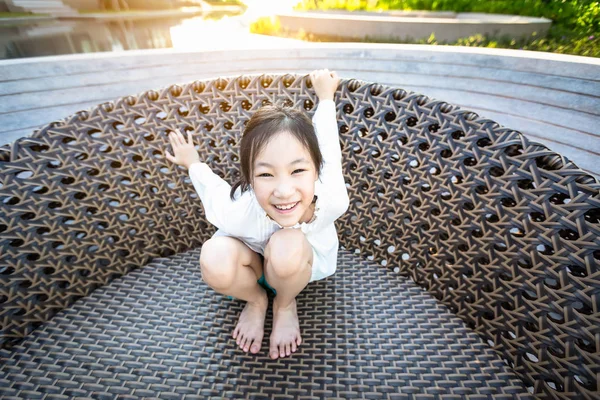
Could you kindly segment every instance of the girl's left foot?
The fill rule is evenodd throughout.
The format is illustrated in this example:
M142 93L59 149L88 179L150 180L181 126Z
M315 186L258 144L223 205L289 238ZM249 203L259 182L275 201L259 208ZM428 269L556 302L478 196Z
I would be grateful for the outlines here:
M299 323L297 313L297 304L295 298L288 307L284 308L279 307L276 296L273 302L273 330L270 339L270 349L269 354L272 359L282 358L289 355L295 351L302 341L300 333Z

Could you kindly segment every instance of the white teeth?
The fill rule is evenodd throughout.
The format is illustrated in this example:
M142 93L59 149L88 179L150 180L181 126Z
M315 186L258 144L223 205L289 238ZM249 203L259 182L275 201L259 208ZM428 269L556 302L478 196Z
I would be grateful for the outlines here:
M284 207L283 207L275 205L276 208L283 210L287 210L293 208L297 203L291 205L290 206Z

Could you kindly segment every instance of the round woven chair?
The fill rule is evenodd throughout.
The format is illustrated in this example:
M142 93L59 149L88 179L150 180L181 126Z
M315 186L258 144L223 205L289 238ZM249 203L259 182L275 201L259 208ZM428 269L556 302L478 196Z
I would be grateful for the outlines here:
M202 245L217 229L208 222L185 168L176 166L164 158L171 130L192 131L201 159L230 184L237 178L238 146L245 121L264 104L278 102L304 109L311 118L319 102L307 76L286 74L221 77L124 97L77 113L0 148L0 345L0 397L35 399L151 399L261 398L480 399L599 399L600 392L600 183L566 158L508 128L453 105L395 87L343 78L335 96L344 173L351 202L348 211L335 222L340 240L338 270L333 276L309 284L297 297L302 343L293 355L272 361L268 355L273 309L268 310L261 353L244 353L231 336L245 302L226 298L204 284L198 264Z

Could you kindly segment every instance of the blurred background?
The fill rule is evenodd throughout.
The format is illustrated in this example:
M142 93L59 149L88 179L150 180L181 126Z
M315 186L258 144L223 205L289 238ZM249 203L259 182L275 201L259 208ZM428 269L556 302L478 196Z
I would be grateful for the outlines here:
M296 42L363 42L396 43L504 48L550 52L593 57L599 57L600 2L585 0L339 0L28 0L0 0L0 58L5 59L94 52L111 52L142 49L169 48L188 50L199 50L239 48L254 46L284 46L292 40ZM368 18L375 16L399 16L422 18L428 15L413 13L419 11L439 12L428 16L438 18L459 18L462 13L478 13L545 18L551 22L549 29L535 29L528 36L512 35L510 29L502 35L492 35L482 27L481 32L474 31L463 37L444 38L444 32L429 21L427 36L418 38L402 38L389 35L360 34L360 28L351 36L337 35L333 25L329 31L324 30L331 20L321 20L319 27L310 30L308 20L295 18L293 27L290 13L303 16L326 12L347 13Z

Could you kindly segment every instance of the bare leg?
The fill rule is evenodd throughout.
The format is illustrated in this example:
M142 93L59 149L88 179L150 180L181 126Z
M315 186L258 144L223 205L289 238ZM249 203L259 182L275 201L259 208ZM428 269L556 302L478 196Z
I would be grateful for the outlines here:
M242 242L235 238L223 236L210 239L202 246L200 261L203 280L212 288L219 293L232 296L248 302L240 316L238 323L233 333L233 337L240 348L247 352L258 353L264 336L264 322L268 305L268 298L266 292L256 281L262 276L262 262L258 254L249 248Z
M302 341L300 333L297 311L296 297L308 284L311 276L313 259L312 247L300 229L287 229L278 231L272 235L265 251L265 277L269 284L277 291L277 295L274 299L273 306L273 329L270 339L270 347L269 354L272 359L288 356L295 351Z

